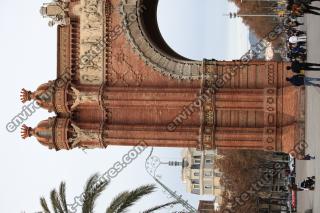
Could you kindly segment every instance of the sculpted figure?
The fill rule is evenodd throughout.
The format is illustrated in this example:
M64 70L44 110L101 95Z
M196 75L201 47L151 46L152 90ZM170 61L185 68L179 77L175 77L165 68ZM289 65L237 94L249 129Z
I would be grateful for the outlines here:
M84 10L86 13L90 13L94 14L98 16L101 16L102 14L102 1L94 0L88 0L84 8Z
M98 102L99 100L98 94L97 93L89 92L81 92L73 87L71 87L74 93L74 102L71 108L72 110L76 108L79 104L90 103Z
M71 124L71 125L74 129L75 133L75 137L74 138L70 138L69 141L71 144L72 148L76 147L80 142L94 141L98 141L99 139L99 134L91 131L86 131L81 129L77 126L75 124Z
M100 83L100 78L98 76L92 75L82 75L82 77L81 77L84 82L91 83Z

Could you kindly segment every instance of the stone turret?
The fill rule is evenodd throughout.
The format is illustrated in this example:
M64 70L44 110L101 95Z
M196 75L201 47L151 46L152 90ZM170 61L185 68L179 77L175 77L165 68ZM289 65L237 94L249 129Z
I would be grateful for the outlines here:
M70 84L67 80L63 81L64 80L60 79L54 81L50 81L39 86L34 92L24 89L21 90L20 99L22 103L26 103L27 101L31 101L33 100L41 107L48 110L50 112L54 112L62 114L66 114L70 113L69 109L71 108L65 100L72 99L69 91L70 89Z
M54 117L46 120L42 121L34 128L29 127L25 125L22 126L21 131L21 136L24 140L25 139L29 137L35 137L38 141L41 144L49 148L50 149L62 150L63 149L70 149L67 138L68 138L69 132L70 123L69 119L59 118Z
M53 142L53 134L52 129L53 121L52 119L48 119L48 120L41 121L37 126L38 127L33 128L29 127L24 124L21 129L21 136L24 140L25 139L29 137L36 137L37 140L43 145L51 149L55 148L55 146Z
M35 100L38 105L43 108L48 110L50 112L54 111L53 102L54 85L53 81L49 81L48 83L43 84L38 87L36 91L32 92L23 88L21 91L20 98L20 99L22 103L26 103L28 101Z

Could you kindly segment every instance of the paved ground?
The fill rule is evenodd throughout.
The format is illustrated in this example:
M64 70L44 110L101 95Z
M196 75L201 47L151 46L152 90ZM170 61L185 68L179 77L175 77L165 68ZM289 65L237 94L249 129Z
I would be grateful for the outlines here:
M297 161L297 179L299 182L304 178L308 176L316 175L316 188L314 192L298 192L298 213L304 213L308 209L313 209L313 213L320 213L320 88L308 87L306 91L306 141L308 144L307 153L309 153L316 156L316 160L312 161ZM308 55L308 61L313 62L320 63L320 16L307 15L304 21L307 28L308 44L307 43ZM308 72L308 76L320 77L320 72ZM313 5L320 7L320 3L318 2Z

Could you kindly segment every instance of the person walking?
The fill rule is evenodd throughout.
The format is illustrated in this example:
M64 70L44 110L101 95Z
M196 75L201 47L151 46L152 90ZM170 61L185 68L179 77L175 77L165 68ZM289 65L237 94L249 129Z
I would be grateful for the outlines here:
M287 57L292 61L297 60L301 61L305 61L306 57L306 54L299 53L295 53L291 52L289 53L287 53Z
M308 154L306 155L301 159L299 160L315 160L315 156L310 156L312 155Z
M316 15L320 15L320 13L314 10L320 10L320 8L308 5L308 4L295 3L290 7L287 8L290 9L291 9L292 14L295 16L302 16L302 14L307 13Z
M305 189L314 190L315 180L315 176L311 176L313 177L307 177L307 179L305 179L305 180L301 182L300 187L300 188Z
M295 44L299 42L306 42L307 40L307 39L306 35L302 35L298 36L296 35L294 35L290 37L289 40L290 43Z
M289 184L288 186L288 190L291 191L296 191L294 192L301 191L309 191L310 189L298 187L296 184Z
M297 54L305 54L306 53L306 49L304 49L301 45L299 46L293 47L291 50L292 53Z
M316 11L320 11L320 8L318 7L312 6L308 4L301 4L301 9L303 13L308 13L316 15L320 15L320 13Z
M306 77L306 76L302 74L298 74L291 77L292 78L287 77L286 80L287 81L291 83L292 85L297 86L303 86L303 85L307 86L311 86L320 87L320 84L313 83L312 81L320 81L320 78L318 78Z
M293 4L289 4L287 8L287 10L291 10L293 16L298 17L302 16L303 12L301 6L301 4L299 3L291 3Z
M294 0L294 2L300 4L298 3L302 4L300 3L305 4L311 4L313 2L320 1L320 0Z
M290 70L295 73L302 74L305 70L314 71L320 71L320 64L316 63L312 63L304 62L303 63L298 61L293 61L291 64L291 66L287 66L287 70Z
M291 21L293 20L288 20L290 21L285 22L285 25L288 27L297 27L303 25L303 23L296 21L298 20Z
M290 27L289 26L287 30L286 28L286 32L288 35L288 37L295 36L302 36L307 34L305 32L295 28Z

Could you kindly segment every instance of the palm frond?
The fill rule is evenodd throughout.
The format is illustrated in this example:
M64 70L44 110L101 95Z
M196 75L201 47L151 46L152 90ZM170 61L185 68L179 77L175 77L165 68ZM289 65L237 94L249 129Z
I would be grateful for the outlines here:
M45 198L43 197L40 198L40 203L42 207L44 213L51 213L49 209Z
M153 207L147 210L143 211L143 213L149 213L159 210L168 206L180 204L179 203L178 201L174 201L172 202L171 202L164 204Z
M66 188L66 184L65 182L61 182L59 189L59 197L61 205L64 211L64 213L68 213L68 210L66 198L66 192L65 194Z
M105 189L109 182L104 179L101 178L100 179L98 174L93 174L88 180L85 187L84 194L84 198L82 208L82 213L92 213L93 211L94 205L96 200Z
M116 196L112 201L109 207L107 208L106 213L113 213L117 211L117 210L127 198L129 194L129 191L125 191L121 193Z
M125 213L128 209L130 207L136 202L144 196L149 194L153 192L155 192L154 191L156 187L153 185L143 185L145 186L138 187L138 188L134 190L129 192L129 194L125 200L119 207L115 212L116 213Z
M91 199L90 202L89 202L91 191L91 190L94 186L97 180L98 176L98 174L93 174L87 181L84 189L83 196L83 202L82 209L83 213L86 212L92 212L93 208L93 206L90 210L89 205L91 204L88 204L93 202L92 201Z
M63 213L63 210L61 205L59 199L57 192L55 189L53 189L50 194L50 197L53 209L55 213Z

